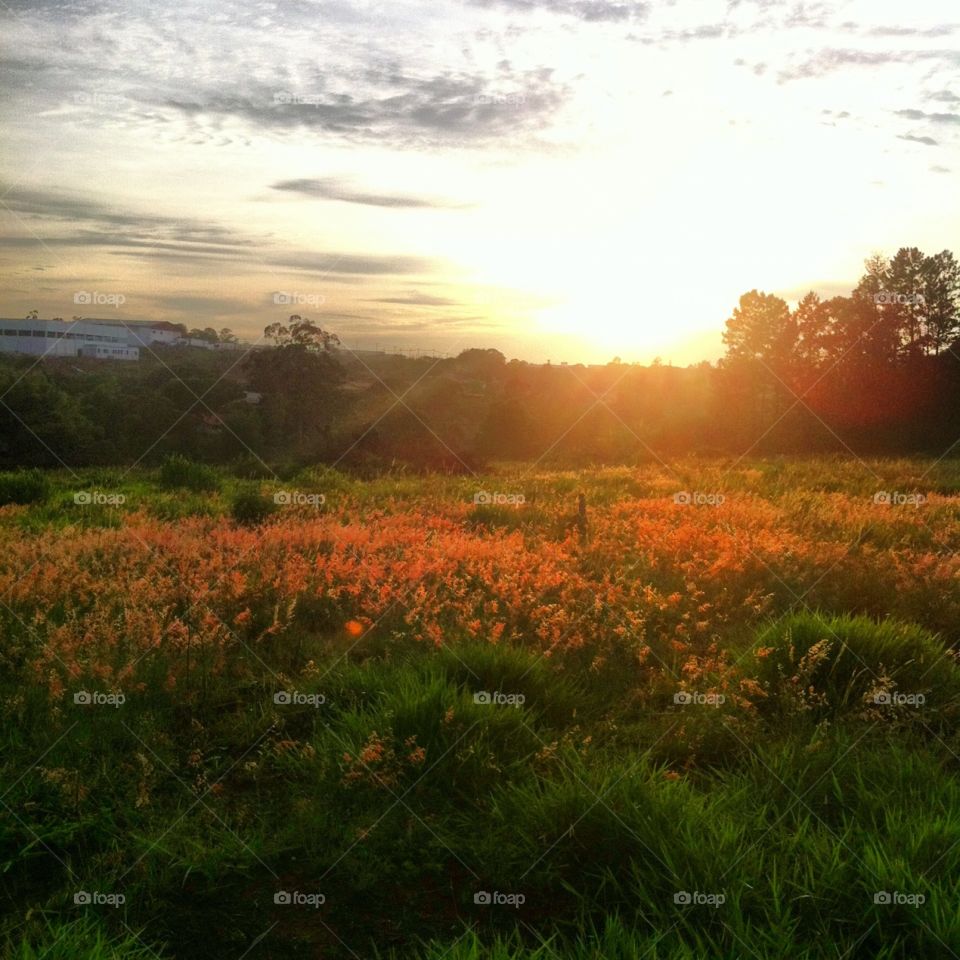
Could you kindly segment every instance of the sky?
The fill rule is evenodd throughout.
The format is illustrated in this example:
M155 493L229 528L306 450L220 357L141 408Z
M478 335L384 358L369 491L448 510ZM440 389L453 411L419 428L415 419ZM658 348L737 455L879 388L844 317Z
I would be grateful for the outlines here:
M695 363L720 356L722 326L742 293L757 287L793 302L811 288L829 296L850 292L871 252L960 250L960 6L953 0L476 0L380 3L375 0L181 0L177 3L0 0L0 316L84 316L173 321L232 330L249 341L292 313L309 316L353 348L400 347L454 354L469 347L492 347L525 360Z

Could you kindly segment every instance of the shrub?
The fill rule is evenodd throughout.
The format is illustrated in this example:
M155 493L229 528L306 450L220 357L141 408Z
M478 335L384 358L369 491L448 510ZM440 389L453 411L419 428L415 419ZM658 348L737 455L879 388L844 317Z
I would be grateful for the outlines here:
M8 504L19 504L23 505L44 502L50 494L50 485L46 475L39 470L33 469L0 474L0 506Z
M782 712L802 711L820 717L892 703L894 695L923 696L926 710L945 708L955 711L960 704L960 669L937 637L919 626L888 619L878 623L865 617L843 616L825 617L810 613L788 616L759 631L756 647L759 679L770 697L769 707Z
M238 493L234 498L231 505L231 516L236 523L247 526L255 526L263 523L275 512L276 506L273 500L254 490L249 490Z
M220 486L220 480L216 471L211 467L191 461L179 454L175 454L165 460L160 469L160 485L166 488L185 488L198 492L217 491Z

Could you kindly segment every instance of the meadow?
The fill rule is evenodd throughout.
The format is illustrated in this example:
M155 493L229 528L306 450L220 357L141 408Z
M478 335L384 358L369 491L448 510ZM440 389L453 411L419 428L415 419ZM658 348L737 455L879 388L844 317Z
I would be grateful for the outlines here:
M389 473L364 480L323 467L247 478L174 459L158 470L100 469L0 474L0 696L3 706L0 813L3 954L22 960L133 958L408 958L412 960L600 960L708 958L946 958L960 955L960 664L960 460L694 459L577 471L505 464L478 477Z

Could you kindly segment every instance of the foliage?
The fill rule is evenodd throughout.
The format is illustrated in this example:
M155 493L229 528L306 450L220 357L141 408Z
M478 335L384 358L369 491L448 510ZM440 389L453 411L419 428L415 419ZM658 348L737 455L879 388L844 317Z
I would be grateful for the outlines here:
M185 488L193 491L202 492L215 491L219 489L220 481L218 474L214 469L205 465L193 462L180 455L171 455L162 464L159 471L160 485L168 489L179 488Z
M8 504L28 504L44 502L50 494L50 485L47 477L41 470L31 469L4 473L0 473L0 506Z
M0 466L72 467L159 462L173 453L200 463L226 464L258 458L253 475L273 476L278 464L330 463L367 476L399 469L469 474L498 461L531 460L562 467L602 464L641 464L696 452L706 455L853 452L859 455L943 452L960 436L960 317L960 267L949 250L931 256L906 246L891 258L872 256L851 296L804 295L793 309L780 297L753 290L742 295L725 327L726 358L685 368L665 364L539 365L506 359L495 349L467 349L455 358L412 358L347 350L336 335L299 314L264 327L268 346L239 351L156 346L136 364L105 364L80 358L36 360L0 355ZM233 333L208 328L190 333L217 345L234 345Z
M959 943L960 786L955 775L960 668L948 649L960 641L960 466L956 461L692 460L661 466L561 472L528 468L476 477L384 475L365 482L323 467L294 474L284 488L325 493L325 504L282 497L269 524L235 523L233 504L254 482L223 477L224 497L172 494L148 470L50 474L47 501L0 509L0 696L7 721L0 729L0 853L5 954L19 958L159 955L214 960L241 955L572 960L643 956L797 958L950 956L944 946ZM125 506L76 508L70 492L79 487L124 492ZM524 492L528 501L476 516L476 490ZM924 483L923 505L876 502L874 489L914 490ZM124 894L121 907L77 905L77 891ZM280 891L325 894L317 907L278 904ZM879 693L924 694L924 702L900 706L875 698ZM673 496L680 487L725 495L707 504ZM588 536L572 525L581 489L587 500ZM475 902L483 891L524 897L513 905ZM877 901L884 891L924 898L920 905ZM677 902L683 892L724 897L714 904Z
M235 495L231 503L231 516L236 523L247 526L256 526L264 522L274 513L276 508L273 501L257 490L246 489L241 491Z

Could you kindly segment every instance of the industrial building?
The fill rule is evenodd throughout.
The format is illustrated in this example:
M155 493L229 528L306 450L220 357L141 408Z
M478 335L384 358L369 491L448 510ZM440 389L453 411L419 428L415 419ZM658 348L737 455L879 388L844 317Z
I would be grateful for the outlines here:
M102 320L93 318L71 321L31 319L0 319L0 352L53 357L88 357L113 360L139 360L140 348L158 344L178 345L191 343L183 338L181 328L167 322Z

